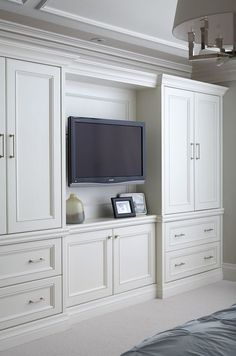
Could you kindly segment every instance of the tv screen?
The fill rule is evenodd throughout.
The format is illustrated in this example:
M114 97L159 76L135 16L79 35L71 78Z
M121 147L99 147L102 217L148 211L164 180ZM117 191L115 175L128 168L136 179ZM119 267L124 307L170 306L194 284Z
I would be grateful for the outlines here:
M138 183L143 182L145 177L144 168L144 145L145 127L143 122L133 122L121 120L116 120L85 118L69 117L68 122L68 181L69 185L77 185L83 183L111 183L134 182Z

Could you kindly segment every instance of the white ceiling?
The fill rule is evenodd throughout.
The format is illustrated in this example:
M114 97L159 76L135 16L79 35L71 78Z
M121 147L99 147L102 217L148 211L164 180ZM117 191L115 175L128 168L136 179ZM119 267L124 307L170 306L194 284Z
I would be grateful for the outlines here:
M176 40L172 34L172 29L177 1L178 0L65 0L0 0L0 18L39 28L82 39L88 41L100 39L102 45L117 47L122 49L134 51L144 54L154 56L160 56L161 53L164 59L166 54L179 57L187 58L186 43Z

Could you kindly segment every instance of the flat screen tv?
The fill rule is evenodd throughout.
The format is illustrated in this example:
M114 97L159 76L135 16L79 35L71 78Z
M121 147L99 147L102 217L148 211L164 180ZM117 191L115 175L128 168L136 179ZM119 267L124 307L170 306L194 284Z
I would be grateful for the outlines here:
M134 184L143 183L145 179L145 126L143 122L119 120L102 119L75 117L68 117L68 182L69 186L84 184L97 184L134 183Z

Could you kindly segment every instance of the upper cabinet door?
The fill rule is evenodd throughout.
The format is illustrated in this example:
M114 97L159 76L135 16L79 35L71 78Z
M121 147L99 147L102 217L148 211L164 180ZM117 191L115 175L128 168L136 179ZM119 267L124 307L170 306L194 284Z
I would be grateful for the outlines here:
M6 127L5 106L5 59L0 57L0 234L6 234L6 146Z
M7 162L8 173L7 177L8 185L8 233L56 228L61 226L61 156L60 133L61 129L60 108L60 69L55 67L9 59L7 59L7 136L8 146L7 153L8 157Z
M220 135L220 99L218 96L202 94L196 94L195 99L195 137L196 149L195 172L195 210L211 209L220 207L220 161L221 149L220 144L221 140Z
M163 152L162 156L164 160L164 173L162 179L163 183L164 203L164 213L169 214L174 213L185 212L194 210L194 125L194 115L193 111L194 103L194 95L192 92L183 90L165 87L164 90L164 116L163 125L164 139Z

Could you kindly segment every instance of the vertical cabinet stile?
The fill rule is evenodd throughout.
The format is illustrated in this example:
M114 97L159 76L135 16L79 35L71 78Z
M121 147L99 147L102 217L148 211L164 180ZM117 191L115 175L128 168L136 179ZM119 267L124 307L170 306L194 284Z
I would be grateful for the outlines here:
M0 234L6 234L7 230L6 221L6 124L5 101L5 59L0 56Z

